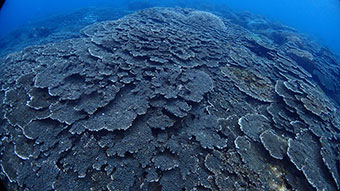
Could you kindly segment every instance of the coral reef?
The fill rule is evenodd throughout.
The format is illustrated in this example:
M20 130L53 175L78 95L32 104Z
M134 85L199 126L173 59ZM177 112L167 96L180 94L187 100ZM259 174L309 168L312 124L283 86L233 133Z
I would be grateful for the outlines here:
M78 37L42 45L32 46L1 59L0 76L0 98L2 102L0 110L0 177L9 190L108 190L115 191L144 190L291 190L339 190L340 115L334 93L339 90L339 85L322 78L332 78L336 75L322 76L328 69L321 69L320 54L338 67L331 54L314 48L302 39L293 41L283 39L300 37L291 30L282 26L276 26L282 38L277 40L275 35L259 32L269 24L260 19L244 26L235 24L236 16L228 19L206 12L189 9L173 8L151 8L136 12L117 20L97 22L82 29Z

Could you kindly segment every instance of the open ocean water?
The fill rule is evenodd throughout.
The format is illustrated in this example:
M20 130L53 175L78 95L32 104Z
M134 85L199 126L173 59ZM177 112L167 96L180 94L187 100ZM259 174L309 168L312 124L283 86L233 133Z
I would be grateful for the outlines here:
M49 190L172 191L244 190L255 191L336 191L340 188L340 1L336 0L256 0L114 0L62 0L54 1L32 0L5 0L0 12L0 190L45 191Z

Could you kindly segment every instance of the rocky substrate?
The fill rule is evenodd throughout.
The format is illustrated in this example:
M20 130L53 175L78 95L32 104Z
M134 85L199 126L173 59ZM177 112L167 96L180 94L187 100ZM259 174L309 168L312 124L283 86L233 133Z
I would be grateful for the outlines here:
M306 41L295 32L287 27L269 24L265 31L262 27L264 22L257 22L237 25L235 15L229 18L217 16L211 13L189 9L153 8L142 10L114 21L97 22L82 29L80 37L49 44L29 47L20 52L12 53L2 60L0 71L0 98L2 102L0 113L0 152L1 178L10 190L146 190L307 190L326 190L331 191L340 189L339 161L340 143L340 115L337 96L340 89L339 66L335 58L328 50Z

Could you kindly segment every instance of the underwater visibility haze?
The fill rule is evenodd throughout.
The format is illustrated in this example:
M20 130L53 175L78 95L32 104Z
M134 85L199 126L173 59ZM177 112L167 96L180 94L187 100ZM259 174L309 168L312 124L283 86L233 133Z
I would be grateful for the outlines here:
M224 9L230 9L243 12L248 11L254 14L261 15L272 20L294 28L303 33L311 36L320 43L330 48L339 55L340 53L340 0L334 0L259 0L255 1L251 0L112 0L62 0L54 1L32 0L28 1L24 0L7 0L2 11L0 13L0 37L22 25L32 22L63 13L68 13L82 8L91 7L114 7L118 9L125 10L130 12L139 9L158 6L163 7L177 7L175 6L183 7L196 8L201 10L220 11Z
M340 2L336 0L254 1L162 0L129 0L123 1L95 0L77 1L7 0L0 12L0 190L65 191L71 190L150 191L206 191L210 190L291 191L340 191L340 77Z

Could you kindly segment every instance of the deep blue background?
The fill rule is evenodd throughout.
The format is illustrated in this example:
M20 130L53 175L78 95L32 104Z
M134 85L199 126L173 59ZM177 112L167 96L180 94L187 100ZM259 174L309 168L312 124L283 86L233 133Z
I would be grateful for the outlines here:
M36 21L51 16L76 10L81 8L90 7L119 7L122 9L127 9L129 3L139 1L152 5L163 6L179 6L190 7L199 5L203 8L216 6L230 8L237 11L249 11L253 13L258 14L292 27L303 33L305 33L311 36L320 43L327 46L336 53L340 54L340 0L7 0L0 12L0 37L12 30L24 24Z

